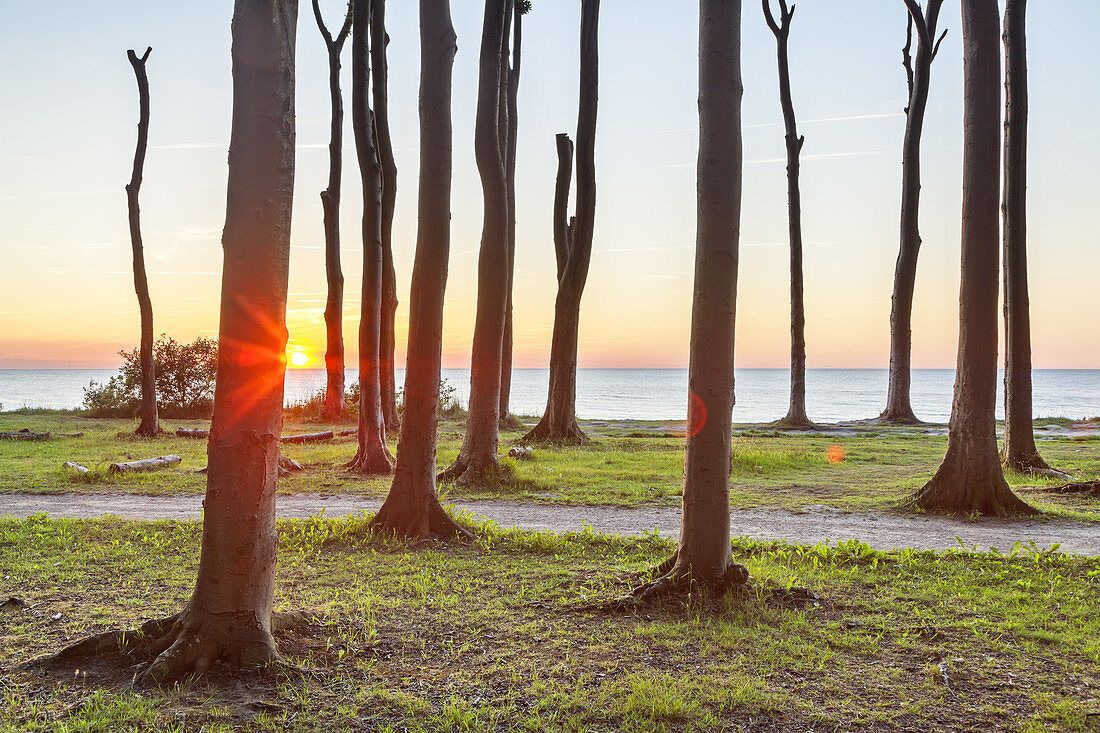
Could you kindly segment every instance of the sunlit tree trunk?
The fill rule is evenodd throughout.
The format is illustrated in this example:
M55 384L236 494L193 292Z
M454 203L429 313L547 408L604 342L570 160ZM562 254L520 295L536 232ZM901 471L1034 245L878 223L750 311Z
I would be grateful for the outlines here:
M144 260L143 244L140 223L139 196L147 147L150 110L150 97L146 63L152 49L148 48L140 58L132 49L127 52L127 57L134 71L139 92L139 113L138 134L131 180L126 186L133 264L134 283L139 306L141 329L139 352L141 373L141 397L140 422L135 434L150 437L160 434L157 404L155 365L153 350L154 339L152 306Z
M513 300L516 236L516 163L518 144L518 96L521 68L522 40L522 19L529 6L515 1L513 10L511 64L507 66L506 99L506 111L507 123L505 139L505 152L508 207L508 269L507 298L502 346L500 417L502 425L506 425L510 416L509 407L513 365Z
M463 532L440 507L435 480L444 298L450 243L450 205L452 174L452 70L457 47L448 0L420 0L421 68L420 95L420 158L418 232L410 299L410 314L403 415L393 482L386 500L373 522L376 527L402 535L417 537L457 535Z
M1031 513L1035 511L1012 493L1003 475L997 448L995 413L997 369L999 257L1000 90L999 15L997 0L962 0L964 63L964 135L962 257L958 362L946 457L932 479L916 494L915 503L926 510L964 514L1005 515Z

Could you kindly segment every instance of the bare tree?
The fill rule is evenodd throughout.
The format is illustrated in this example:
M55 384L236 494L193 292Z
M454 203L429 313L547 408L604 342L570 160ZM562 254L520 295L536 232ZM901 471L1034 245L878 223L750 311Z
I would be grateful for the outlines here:
M343 304L344 278L341 265L339 216L341 195L344 108L340 80L342 50L351 29L352 9L349 1L343 24L334 39L324 22L318 0L313 0L312 5L315 19L326 46L328 61L331 114L330 118L329 175L327 188L320 194L322 200L326 246L325 251L327 286L328 290L325 313L327 347L325 357L327 379L322 415L322 419L335 420L345 415L345 375L343 329Z
M770 7L771 0L762 0L762 6L768 26L776 38L781 106L784 120L788 187L791 320L791 373L790 402L788 412L778 424L798 428L813 426L807 415L805 400L806 382L806 353L802 231L799 175L800 171L800 153L804 143L804 137L799 136L791 91L788 50L790 28L795 9L794 5L788 6L786 0L779 0L780 18L778 24Z
M1066 475L1051 468L1040 455L1034 439L1033 419L1031 337L1027 267L1027 215L1028 81L1026 41L1026 0L1007 0L1004 19L1005 73L1006 106L1005 123L1003 211L1005 355L1005 429L1002 462L1005 468L1024 473Z
M595 140L598 104L599 59L598 36L599 0L582 0L580 86L577 138L577 190L576 215L567 222L567 212L573 152L573 144L565 133L557 135L558 172L554 206L554 240L557 265L558 289L551 349L549 384L546 410L540 421L525 437L524 441L560 444L582 443L588 440L576 421L576 384L580 307L590 263L593 242L596 199L595 163Z
M734 331L742 185L741 82L741 0L700 0L699 97L700 134L698 164L698 221L689 369L689 423L682 506L682 525L678 552L656 571L664 574L635 591L644 598L688 590L695 584L720 592L749 578L745 568L732 562L729 515L729 478L731 469L732 413L734 402Z
M502 85L506 94L504 109L506 120L504 145L508 203L508 267L507 298L502 346L502 360L499 414L502 426L507 426L510 418L509 407L513 357L513 301L516 230L516 163L518 143L518 99L522 54L522 17L531 11L531 0L513 0L511 64L504 64L506 82Z
M410 298L410 314L403 415L394 478L387 498L372 524L388 532L415 537L451 536L465 532L442 510L436 490L435 477L444 298L450 245L450 205L452 174L452 70L457 47L448 0L420 0L421 68L420 97L420 159L418 233Z
M370 475L389 474L393 466L386 442L386 431L381 399L380 338L382 306L383 256L382 235L384 178L375 141L373 116L368 93L370 77L369 37L371 24L371 0L353 0L352 45L352 84L353 130L363 192L363 215L362 220L363 262L361 308L359 331L359 375L360 397L358 427L358 451L348 467L357 472Z
M895 271L890 323L891 337L889 379L886 409L877 420L893 424L918 424L911 402L912 315L917 263L921 242L919 230L919 208L921 184L920 157L922 136L929 91L932 64L947 31L936 37L938 23L943 0L928 0L927 12L923 10L917 0L904 0L908 15L906 42L903 52L903 63L906 73L909 97L906 109L906 126L903 144L902 166L903 172L901 207L900 246ZM915 58L913 54L914 29L917 37Z
M236 0L232 26L233 107L229 157L217 381L214 412L208 444L208 466L200 560L194 593L182 611L168 618L145 623L140 633L115 631L85 639L54 656L59 662L123 650L154 661L141 673L144 680L164 684L204 673L216 660L238 667L259 667L278 658L273 632L287 617L273 613L277 537L275 499L285 378L286 312L295 157L294 55L297 8L296 0Z
M395 330L396 310L398 305L396 275L393 260L392 235L397 189L397 169L389 123L388 86L388 64L387 53L389 38L385 23L386 0L371 0L371 55L373 67L374 130L383 179L381 236L382 248L382 301L379 360L382 409L387 431L397 431L399 423L396 402L395 369Z
M466 433L458 457L441 475L443 479L475 484L494 480L499 474L498 458L501 358L505 311L507 300L507 270L508 256L507 225L508 213L507 180L499 124L501 113L502 56L507 12L512 0L486 0L480 58L479 86L475 131L475 155L482 183L484 206L483 229L478 268L478 290L471 364L471 389Z
M131 50L127 50L127 57L135 73L139 94L139 113L138 134L131 180L125 187L127 197L129 225L132 248L134 283L139 306L141 329L140 341L141 395L140 422L135 434L152 438L160 433L157 404L155 368L153 353L154 334L152 306L144 260L143 244L140 223L139 196L147 147L150 110L150 98L146 62L152 50L150 46L140 58Z
M1000 516L1035 512L1012 492L1005 480L998 454L995 421L998 325L999 245L1000 95L999 10L997 0L962 0L962 18L964 55L964 147L960 331L956 378L946 457L932 479L916 494L915 504L927 510Z

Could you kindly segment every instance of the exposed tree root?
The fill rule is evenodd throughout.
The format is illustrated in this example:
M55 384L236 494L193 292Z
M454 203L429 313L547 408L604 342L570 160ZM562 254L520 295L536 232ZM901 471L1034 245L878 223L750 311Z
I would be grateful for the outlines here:
M69 667L78 668L96 660L118 655L142 667L133 680L138 685L168 685L190 676L203 676L214 663L223 663L234 669L255 669L279 660L272 634L306 622L306 614L277 612L272 614L269 632L249 614L212 614L187 608L180 613L163 619L150 620L137 629L111 631L88 637L49 656L29 661L20 666L24 669Z
M570 420L566 425L553 425L545 417L521 439L520 443L559 446L572 446L588 444L591 440L583 431L575 420Z
M455 539L472 540L473 535L457 523L443 508L435 496L417 506L407 497L397 498L388 498L369 525L373 531L416 540L443 539Z
M512 430L519 429L524 427L524 423L515 416L509 413L508 415L499 419L498 426L499 430Z
M820 427L805 417L787 415L783 418L772 423L770 427L789 430L815 430Z
M364 450L360 447L352 460L343 465L350 471L361 475L376 476L385 476L393 473L394 461L386 446L382 445Z
M653 570L654 579L632 589L632 595L641 602L648 603L672 596L682 596L702 592L720 596L734 589L744 587L749 580L749 572L744 565L731 562L720 576L708 578L696 577L689 563L679 561L679 553L677 553Z
M1083 481L1070 483L1045 489L1048 492L1063 494L1083 494L1100 499L1100 481Z
M917 427L931 425L916 417L912 411L885 411L877 417L864 421L868 425L899 426Z
M977 471L972 469L968 471L961 467L948 468L946 462L936 474L911 500L912 505L926 511L966 516L975 514L993 517L1029 516L1040 513L1014 494L1007 484L996 465L997 470Z
M1003 468L1021 474L1054 478L1064 480L1070 480L1075 479L1074 475L1052 468L1037 451L1026 455L1018 455L1010 456L1002 455L1001 459Z
M465 487L476 488L490 487L499 483L502 476L502 469L495 455L474 457L462 452L448 468L438 474L437 479L444 482L455 483Z

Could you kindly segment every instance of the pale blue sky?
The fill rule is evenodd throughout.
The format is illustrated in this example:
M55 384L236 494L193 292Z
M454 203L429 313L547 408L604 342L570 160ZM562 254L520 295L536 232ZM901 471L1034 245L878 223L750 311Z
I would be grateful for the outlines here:
M114 366L116 350L137 342L138 322L131 281L123 185L130 175L137 96L125 49L151 46L152 127L142 202L157 329L183 339L215 330L230 106L229 35L230 2L0 2L0 366ZM685 0L603 0L596 248L582 318L581 366L682 366L686 360L695 216L696 4ZM804 135L803 193L810 367L886 365L889 299L896 248L905 79L899 62L906 17L901 0L805 0L799 4L790 44L794 96ZM1094 290L1100 271L1100 236L1094 223L1099 158L1095 121L1100 103L1093 35L1100 24L1100 2L1070 0L1031 4L1032 102L1031 249L1037 367L1099 367L1100 357ZM519 366L543 366L547 359L554 289L551 217L555 132L575 130L579 1L538 0L526 23L518 171L517 344ZM750 0L744 7L745 189L737 358L742 366L786 366L788 350L785 179L773 41L757 3ZM961 59L958 0L947 0L942 17L949 34L935 66L925 137L923 236L915 325L915 361L918 366L952 367L956 345L961 145ZM300 10L298 69L298 159L290 320L292 338L317 357L323 349L324 278L319 190L325 185L328 106L324 49L307 3ZM481 209L472 145L481 3L458 0L452 6L460 48L455 71L455 160L453 253L447 303L446 360L451 367L468 363ZM407 295L415 232L417 43L413 0L390 0L392 122L400 171L395 247L402 301ZM359 198L349 130L345 173L344 262L349 285L347 337L354 344L357 301ZM324 1L331 25L339 22L342 3Z

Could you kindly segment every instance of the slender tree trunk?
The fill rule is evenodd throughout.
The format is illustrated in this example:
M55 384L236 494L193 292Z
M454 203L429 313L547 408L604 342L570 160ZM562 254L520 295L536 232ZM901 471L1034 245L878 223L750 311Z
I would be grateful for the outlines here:
M134 284L139 306L141 327L140 346L139 350L141 373L141 415L136 435L151 437L160 433L157 405L155 366L153 350L154 339L152 306L144 260L143 244L140 223L139 196L147 147L150 110L150 99L146 63L152 49L148 48L140 59L132 49L127 52L128 59L134 71L139 91L139 112L138 135L131 180L125 187L127 198L133 261Z
M486 0L480 60L479 88L475 132L475 155L482 183L484 203L483 231L478 268L478 290L471 364L471 391L466 434L459 454L454 463L442 473L442 478L473 484L495 481L499 473L498 458L501 353L507 295L507 268L508 254L507 231L507 184L501 138L498 128L500 112L501 59L507 9L511 0Z
M294 0L237 0L233 20L233 64L234 98L225 231L217 385L208 452L209 461L200 564L194 594L157 645L164 650L147 671L148 678L163 683L204 672L213 661L223 659L234 665L254 668L278 656L271 631L276 553L275 495L282 416L287 334L285 322L295 151L294 59L297 4Z
M383 180L381 237L382 247L382 309L379 353L382 408L387 431L397 431L399 423L396 401L395 370L395 322L398 303L397 295L396 274L393 261L392 236L397 187L397 168L394 154L388 114L388 66L387 51L389 39L385 23L386 0L371 0L371 54L373 65L374 124Z
M513 302L516 232L516 163L518 144L518 95L521 67L522 41L522 18L524 13L519 4L515 4L513 20L513 40L511 54L511 64L507 74L506 107L508 123L505 144L508 209L508 267L507 298L502 349L500 416L502 426L507 426L510 418L510 392L512 376L513 352Z
M916 494L915 503L926 510L1001 516L1035 512L1013 494L1004 478L998 454L995 421L997 365L997 313L999 274L999 241L1000 99L999 8L996 0L962 0L964 60L964 128L962 269L960 303L960 332L957 371L947 453L935 476Z
M893 424L919 424L911 405L912 316L917 264L921 241L919 230L919 207L921 184L920 159L922 135L929 92L932 63L943 36L936 40L938 20L943 0L929 0L926 14L914 0L906 0L908 19L906 46L903 50L903 65L906 69L909 95L902 158L903 171L900 228L900 247L895 269L890 325L891 337L889 379L886 407L878 421ZM917 36L915 59L911 52L914 29Z
M325 357L327 381L321 416L326 420L337 420L345 415L345 375L343 329L343 303L344 281L341 264L339 215L341 198L343 122L344 118L343 99L340 83L341 53L350 29L352 17L350 7L335 40L325 25L317 0L313 0L313 9L316 22L326 45L329 71L330 107L329 177L327 188L321 192L324 219L326 274L328 290L325 313L327 347Z
M437 496L435 478L444 299L450 244L450 205L452 174L452 70L457 47L448 0L420 0L421 68L420 97L420 159L418 232L410 299L409 335L404 396L404 410L393 482L386 500L373 522L376 527L402 535L416 537L451 536L465 533L443 510Z
M729 479L731 468L731 429L734 400L734 332L742 178L741 100L741 0L700 0L699 100L700 132L698 164L698 221L689 369L689 426L685 466L680 543L676 555L662 566L668 573L637 590L643 598L690 588L694 583L719 592L748 578L746 569L732 562L729 515Z
M789 34L795 6L788 8L786 0L780 0L781 20L777 23L772 13L769 0L762 0L766 20L776 38L781 106L784 120L788 186L790 266L791 333L790 400L788 414L778 423L791 427L812 427L807 414L805 401L806 355L802 229L799 176L800 172L800 154L805 138L799 136L793 104L790 81L788 48Z
M386 432L381 400L380 339L382 309L383 259L382 231L383 215L383 171L375 143L373 115L368 94L370 79L369 36L371 25L371 0L353 0L352 45L352 88L353 128L363 191L364 210L362 219L363 263L361 307L359 334L359 373L360 399L358 429L358 451L348 467L357 472L370 475L389 474L392 470L392 460L386 444Z
M566 223L566 215L573 147L567 135L557 135L558 173L555 200L555 249L558 260L558 292L555 305L555 319L552 339L547 407L541 420L525 437L525 441L558 444L578 444L588 440L576 421L576 380L581 300L589 269L593 242L596 199L595 164L595 139L598 105L599 59L598 35L599 0L582 0L580 88L577 141L577 211L572 223Z
M1007 0L1004 24L1006 110L1005 124L1003 215L1005 352L1005 429L1002 462L1010 470L1028 473L1049 473L1053 471L1040 455L1034 439L1033 422L1031 341L1027 271L1026 208L1028 93L1026 40L1026 0Z

